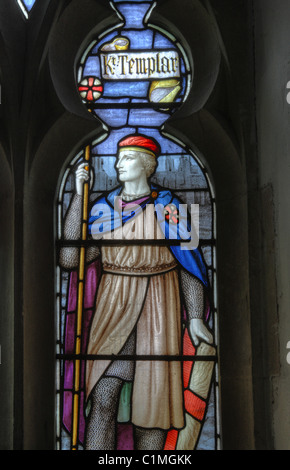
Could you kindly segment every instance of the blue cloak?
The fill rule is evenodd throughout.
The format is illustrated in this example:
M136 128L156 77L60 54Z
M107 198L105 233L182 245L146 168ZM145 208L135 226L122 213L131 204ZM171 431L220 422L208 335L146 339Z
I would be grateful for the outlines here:
M97 199L94 203L89 215L89 235L93 238L100 238L103 233L110 232L119 227L145 209L148 204L154 204L157 220L166 240L175 240L177 243L168 246L175 258L182 267L201 281L206 289L209 286L206 266L200 249L195 242L197 240L197 236L192 227L189 212L185 213L184 204L168 189L151 184L151 197L145 198L134 207L132 203L128 204L128 208L124 207L123 211L117 210L116 199L121 194L122 187L119 187L108 194ZM165 218L163 210L169 206L173 206L177 209L179 216L178 220L175 224Z

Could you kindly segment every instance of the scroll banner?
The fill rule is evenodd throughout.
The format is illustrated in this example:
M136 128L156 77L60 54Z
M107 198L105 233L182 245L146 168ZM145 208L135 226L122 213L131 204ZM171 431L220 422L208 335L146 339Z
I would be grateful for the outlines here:
M157 79L180 78L180 60L177 51L169 51L132 52L118 52L100 53L102 76L104 80L118 80L127 79L138 80Z

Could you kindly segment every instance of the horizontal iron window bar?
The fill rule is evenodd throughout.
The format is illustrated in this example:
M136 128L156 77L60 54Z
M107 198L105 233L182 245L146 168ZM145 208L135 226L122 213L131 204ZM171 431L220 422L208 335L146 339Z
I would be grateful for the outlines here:
M176 356L168 355L138 355L134 356L126 355L105 355L83 354L56 354L56 360L96 360L127 361L153 361L186 362L191 361L200 362L204 361L215 362L218 360L216 355L193 355L186 355L182 356L180 355Z
M131 240L121 239L111 240L105 239L107 240L57 240L56 243L57 247L80 247L101 246L115 246L126 245L130 246L139 245L144 245L167 246L178 246L182 244L190 243L190 241L170 240L143 239ZM208 239L199 240L199 245L205 245L214 244L216 240Z

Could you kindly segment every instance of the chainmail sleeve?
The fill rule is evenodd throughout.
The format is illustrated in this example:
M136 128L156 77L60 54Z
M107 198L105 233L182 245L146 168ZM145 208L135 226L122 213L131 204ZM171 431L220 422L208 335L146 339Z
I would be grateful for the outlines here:
M81 240L81 229L82 207L83 199L81 195L75 194L73 198L65 218L64 227L64 240ZM72 246L73 247L66 246L68 247L62 247L60 251L59 262L62 267L66 269L74 269L78 266L79 260L79 248ZM91 262L100 256L100 251L98 247L94 246L90 246L86 251L86 261L87 263Z
M180 274L181 283L181 287L183 295L185 306L187 311L188 319L190 320L195 318L203 319L204 311L204 291L203 284L199 280L189 273L182 268Z

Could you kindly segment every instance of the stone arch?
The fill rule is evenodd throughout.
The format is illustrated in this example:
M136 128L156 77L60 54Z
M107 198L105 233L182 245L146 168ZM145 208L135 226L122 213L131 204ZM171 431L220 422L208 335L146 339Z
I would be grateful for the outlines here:
M88 39L88 17L91 25L91 31L96 32L93 17L84 15L81 10L79 1L74 0L56 16L48 46L49 55L44 60L44 78L39 87L48 82L50 86L49 93L58 111L52 111L50 124L33 150L27 174L24 204L25 209L24 240L25 251L24 260L24 304L25 308L24 333L24 371L25 375L24 398L24 448L54 448L54 265L55 253L54 238L55 216L54 212L55 194L61 173L67 160L82 146L94 139L102 130L101 126L91 118L81 105L75 88L72 95L66 91L74 84L73 66L80 45ZM205 68L203 72L208 81L206 91L193 88L189 107L185 107L165 126L165 130L187 143L190 147L194 145L203 156L212 178L216 193L217 215L218 273L220 324L220 349L222 392L223 439L225 448L253 448L251 353L248 297L247 234L247 206L246 199L247 187L242 159L231 136L206 107L216 90L220 59L216 47L210 48L209 60L213 62L215 71L211 76ZM105 3L86 0L86 4L91 12L102 11L102 20L114 24L116 16L108 17ZM161 23L160 15L174 22L176 11L171 0L169 9L162 1L154 21ZM198 36L193 42L191 23L187 23L182 30L189 48L196 47ZM193 15L193 6L199 9L197 2L187 2L187 6ZM234 289L233 277L238 275L238 290ZM73 27L77 19L80 26L76 35ZM239 407L239 402L247 403L247 409ZM234 368L235 360L240 370ZM181 21L180 11L176 20ZM200 104L195 108L193 102ZM51 72L51 81L47 77ZM237 312L233 317L233 308ZM67 57L62 60L67 50Z
M1 342L1 357L5 357L5 361L1 361L1 395L6 398L5 405L1 414L1 419L3 426L0 432L0 440L3 444L3 448L10 449L13 445L13 423L10 418L14 408L13 396L14 384L15 379L13 366L14 366L13 346L15 341L14 332L15 321L14 314L14 298L15 272L17 268L14 264L14 192L13 175L9 164L7 155L0 143L0 163L1 167L0 176L0 223L1 227L0 236L0 287L2 302L1 300L0 316Z

